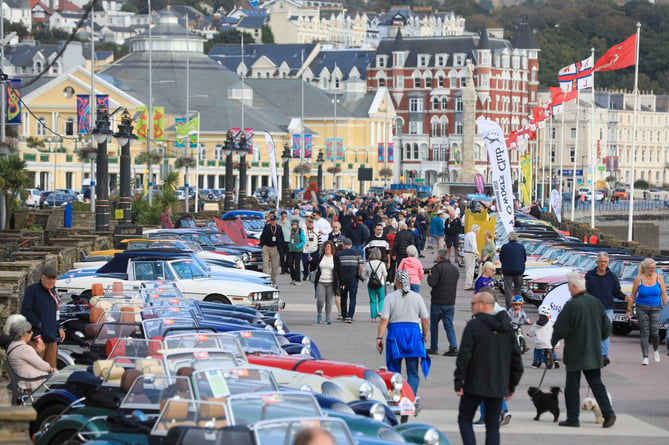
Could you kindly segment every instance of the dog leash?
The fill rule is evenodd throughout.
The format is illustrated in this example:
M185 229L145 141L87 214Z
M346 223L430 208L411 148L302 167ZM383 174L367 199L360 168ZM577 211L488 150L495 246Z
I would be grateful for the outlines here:
M540 389L543 382L548 369L549 368L544 367L544 369L539 383L537 387L537 389Z

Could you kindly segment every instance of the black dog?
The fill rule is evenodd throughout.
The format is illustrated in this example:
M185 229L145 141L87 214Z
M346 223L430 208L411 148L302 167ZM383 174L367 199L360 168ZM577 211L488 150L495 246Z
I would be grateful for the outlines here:
M540 415L545 412L549 412L553 414L554 418L553 422L557 422L560 412L558 399L558 395L562 390L554 385L549 393L542 392L539 388L533 387L528 387L528 394L531 398L537 412L537 416L533 420L540 421Z

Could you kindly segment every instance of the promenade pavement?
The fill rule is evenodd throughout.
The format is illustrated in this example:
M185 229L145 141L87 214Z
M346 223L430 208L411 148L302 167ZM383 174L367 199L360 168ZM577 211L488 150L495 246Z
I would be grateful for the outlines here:
M526 389L539 384L543 369L531 369L532 351L523 354L525 372L514 396L508 403L513 417L509 424L501 428L502 443L556 445L571 441L575 443L617 445L636 443L647 445L669 444L669 358L665 344L660 345L662 363L651 362L649 366L642 366L638 331L623 337L612 336L610 353L611 364L602 370L602 378L612 398L618 421L612 428L604 429L595 422L593 412L581 411L581 428L563 428L552 422L552 415L544 413L539 421L534 421L535 411ZM385 365L385 356L377 353L375 343L378 324L371 322L368 295L364 283L360 283L354 325L335 321L337 309L333 307L333 325L317 324L313 284L304 281L301 286L290 286L287 274L278 278L281 295L288 303L282 314L290 329L310 335L319 346L324 358L359 363L375 369ZM427 379L421 379L418 393L422 400L423 410L414 420L429 423L442 430L454 445L461 444L457 422L458 399L453 390L453 373L455 366L455 357L432 356L432 368ZM455 325L458 338L471 315L470 302L473 292L463 290L463 268L456 303ZM548 370L542 386L543 390L553 386L564 388L565 368ZM443 328L440 326L439 350L442 354L449 348ZM429 308L429 287L424 279L420 289ZM537 318L536 309L533 305L524 305L532 322ZM478 443L484 443L484 428L476 427ZM566 418L564 398L560 395L561 420ZM582 377L581 398L588 396L587 384ZM432 260L433 252L429 249L423 262L428 267ZM532 341L528 338L528 346L532 348Z

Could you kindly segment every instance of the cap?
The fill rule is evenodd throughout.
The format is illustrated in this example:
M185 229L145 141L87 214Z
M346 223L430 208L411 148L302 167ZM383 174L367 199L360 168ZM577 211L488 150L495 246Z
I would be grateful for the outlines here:
M52 266L44 266L41 271L41 275L47 276L52 275L58 275L58 272L56 268Z
M343 237L341 241L344 246L352 246L352 242L350 238Z
M276 221L277 219L276 214L275 216L274 214L270 216L269 219L271 221Z
M444 211L442 210L438 210L437 213L439 215L444 213Z
M283 210L282 212L281 210L281 215L287 215L287 211Z
M299 224L299 220L294 218L292 219L291 220L291 225L294 224Z

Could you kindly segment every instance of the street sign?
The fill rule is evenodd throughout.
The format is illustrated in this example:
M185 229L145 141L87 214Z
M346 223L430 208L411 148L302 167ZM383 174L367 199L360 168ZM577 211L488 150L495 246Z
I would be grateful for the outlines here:
M567 170L561 170L563 171L558 170L558 175L563 174L561 175L565 176L573 175L573 170L571 169ZM576 175L579 176L579 175L583 175L583 170L581 169L577 169L576 171Z
M415 181L417 184L421 184L424 183L424 179L422 178L419 178L415 179Z

